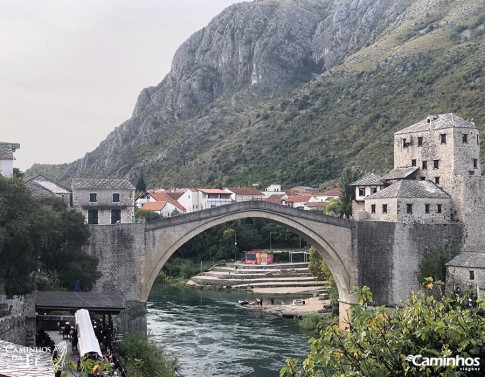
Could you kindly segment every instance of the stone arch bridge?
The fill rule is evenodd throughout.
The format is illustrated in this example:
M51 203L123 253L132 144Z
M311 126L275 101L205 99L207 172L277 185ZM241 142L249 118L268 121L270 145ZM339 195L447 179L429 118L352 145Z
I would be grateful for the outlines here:
M99 270L102 274L94 290L116 292L124 296L126 300L146 302L152 286L161 268L178 248L198 234L212 227L230 221L246 218L263 218L279 224L298 234L318 250L328 265L336 281L342 314L353 301L350 292L353 286L367 285L372 289L376 303L392 305L397 304L412 291L419 287L416 277L419 262L428 251L452 245L458 253L462 237L462 227L458 224L441 225L408 224L368 221L355 221L323 215L317 212L300 210L267 202L251 201L227 205L145 223L133 224L91 225L91 237L88 252L100 258Z

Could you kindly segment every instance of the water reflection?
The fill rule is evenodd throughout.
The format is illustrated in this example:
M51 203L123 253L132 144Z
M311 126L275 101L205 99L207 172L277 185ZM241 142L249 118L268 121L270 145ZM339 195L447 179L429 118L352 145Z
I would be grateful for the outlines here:
M309 350L308 342L309 334L304 332L295 321L284 319L263 313L257 310L248 310L237 304L237 299L241 298L241 294L232 292L202 291L164 286L157 286L152 289L148 305L148 329L155 341L163 345L167 351L177 356L181 366L181 375L185 377L200 376L241 377L277 377L286 357L304 358Z

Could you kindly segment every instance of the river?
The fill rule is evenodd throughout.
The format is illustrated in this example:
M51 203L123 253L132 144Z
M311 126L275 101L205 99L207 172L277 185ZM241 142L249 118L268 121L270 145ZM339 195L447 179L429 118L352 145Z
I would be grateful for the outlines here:
M217 377L277 377L286 357L304 358L309 350L308 340L311 335L299 327L298 321L285 319L258 311L246 309L236 303L239 298L252 298L242 292L204 291L160 285L156 285L152 289L148 302L148 330L154 340L165 348L169 354L175 355L179 360L181 376L188 377L204 376ZM269 297L265 297L263 302L269 302Z

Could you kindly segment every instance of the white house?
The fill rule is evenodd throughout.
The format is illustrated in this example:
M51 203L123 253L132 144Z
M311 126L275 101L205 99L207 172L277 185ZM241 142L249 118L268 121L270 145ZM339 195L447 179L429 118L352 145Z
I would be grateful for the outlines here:
M13 164L14 158L13 154L16 150L20 148L20 145L16 143L0 142L0 175L8 177L13 177Z
M156 201L152 202L148 202L144 204L141 208L143 210L153 211L153 212L157 213L163 217L168 217L173 216L174 213L180 213L180 209L171 203L166 201Z
M220 206L233 203L233 201L231 198L231 193L220 189L203 189L189 188L182 194L178 200L179 203L185 208L187 212L191 212Z
M261 200L265 198L264 194L260 191L254 188L225 188L224 191L231 193L231 197L232 201L239 202L248 201Z

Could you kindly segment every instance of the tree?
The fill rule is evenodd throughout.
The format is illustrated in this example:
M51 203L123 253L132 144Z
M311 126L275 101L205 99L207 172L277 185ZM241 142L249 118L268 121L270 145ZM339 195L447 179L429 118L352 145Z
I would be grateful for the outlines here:
M355 198L355 193L354 188L350 184L357 180L358 176L357 172L350 168L345 168L343 172L339 182L340 192L340 208L338 208L338 212L339 216L344 217L350 218L352 214L352 202Z
M327 264L321 256L317 249L312 246L310 249L310 254L308 267L311 274L316 277L320 280L326 280L329 285L329 296L330 300L333 310L333 314L338 315L339 304L338 300L339 296L338 290L333 276Z
M89 229L82 214L67 208L62 198L46 197L34 198L22 180L18 178L6 178L0 176L0 261L0 282L8 296L23 295L32 292L36 286L36 280L42 289L63 289L73 290L75 280L80 280L82 290L90 290L99 275L96 270L98 262L97 258L86 253L81 249L87 244L89 237Z
M468 298L458 296L437 298L422 291L412 294L399 309L390 309L383 306L372 308L367 305L373 300L369 287L354 290L360 304L351 309L351 320L347 331L340 331L337 325L322 330L319 337L310 340L311 348L309 355L301 364L296 360L288 359L286 367L281 370L280 376L306 377L327 376L354 376L359 377L376 376L482 376L485 365L485 319L482 314L485 309L485 299L477 300L472 308L468 304ZM427 292L436 289L436 284L442 285L428 277L424 286ZM454 368L451 364L458 361L457 357L463 359Z
M145 183L143 175L138 179L136 186L136 192L141 193L145 193L146 191L146 183Z
M150 210L138 209L135 212L135 217L138 218L143 218L147 221L149 221L156 220L161 218L161 215L158 213Z

